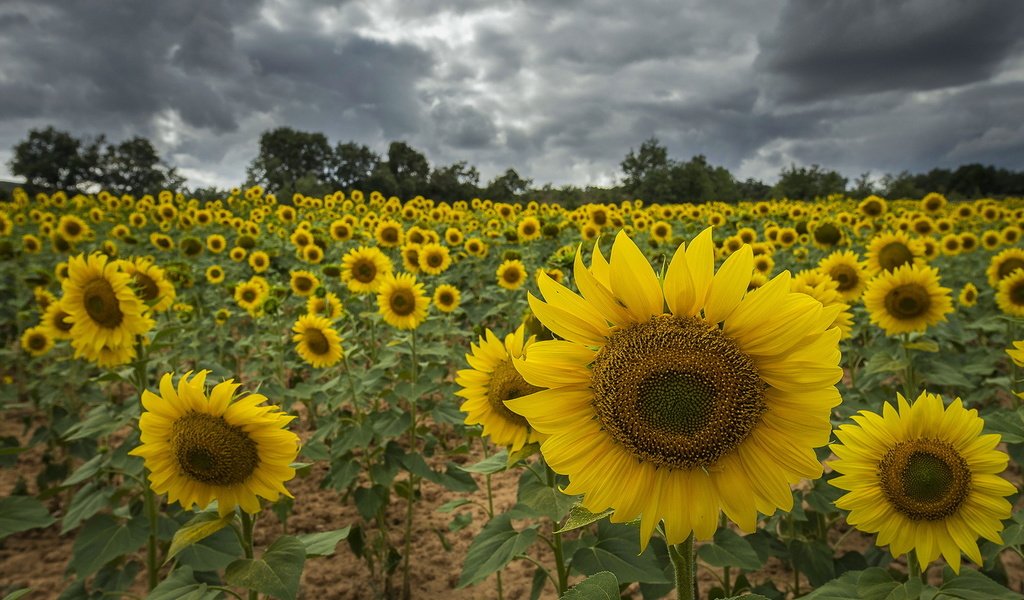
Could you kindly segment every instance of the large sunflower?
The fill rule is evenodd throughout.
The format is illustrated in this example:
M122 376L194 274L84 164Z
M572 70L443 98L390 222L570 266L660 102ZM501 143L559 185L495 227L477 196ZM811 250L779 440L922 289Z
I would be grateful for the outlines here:
M715 274L712 234L708 228L687 247L678 247L661 282L639 248L621 231L615 240L609 263L595 246L591 269L586 269L578 252L573 273L582 297L542 275L538 284L545 301L529 295L533 312L560 340L536 342L515 365L529 384L548 389L506 403L512 411L525 416L533 428L548 436L541 449L552 469L569 476L568 494L584 494L583 506L594 513L614 508L613 522L626 522L641 516L640 539L645 546L657 523L664 520L668 543L681 543L692 533L706 540L717 530L720 510L747 531L755 529L758 514L792 509L791 483L819 476L822 469L813 449L827 443L831 431L830 412L841 400L834 385L841 377L838 329L830 327L839 308L826 308L809 296L791 292L788 271L749 294L753 252L747 245L730 256Z
M163 269L158 266L149 258L137 257L128 260L119 260L119 265L122 270L132 276L137 289L137 294L141 300L149 305L154 312L164 312L172 306L176 297L176 292L174 286L167 278Z
M1019 269L1024 269L1024 249L1018 248L1007 248L996 255L992 258L986 272L989 284L994 288L997 288L1001 280L1009 276L1015 271Z
M877 324L889 335L912 332L923 332L930 326L944 320L947 314L953 311L950 288L941 287L938 270L932 267L919 267L915 265L905 265L892 272L883 272L870 281L864 294L864 303L869 312L871 322Z
M322 368L334 365L342 358L343 353L340 336L333 328L328 318L311 314L300 316L293 327L295 334L292 339L296 344L296 350L303 360L315 368Z
M372 293L377 291L385 277L391 273L393 268L391 260L377 248L362 246L351 250L343 257L342 278L346 283L350 291L356 293Z
M377 297L377 301L379 312L387 323L399 329L410 330L417 328L426 318L430 300L425 294L423 283L417 283L414 275L403 273L396 276L389 273L380 286Z
M234 394L239 386L231 380L216 385L208 396L204 387L207 371L200 371L195 377L189 378L191 371L180 378L176 391L169 373L160 378L160 396L145 389L141 399L145 410L140 419L141 445L129 453L144 458L152 489L159 494L168 493L168 502L179 502L185 510L197 505L203 509L216 499L221 516L229 515L237 506L249 513L258 513L261 509L258 496L274 502L283 494L292 497L283 484L296 474L291 465L298 453L300 439L285 428L294 417L285 414L276 406L261 406L268 399L260 394L249 394L237 399Z
M904 265L925 265L924 248L918 240L912 240L906 232L898 230L894 232L884 233L874 236L869 243L867 249L867 261L870 272L874 274L884 271L892 271Z
M1019 317L1024 317L1024 269L1018 269L1000 281L997 288L996 299L997 305L1002 312L1008 315Z
M520 450L527 442L539 439L524 417L509 410L503 402L531 394L542 389L526 382L513 365L513 359L519 359L535 340L534 336L525 337L525 326L520 325L518 329L501 340L489 328L476 344L471 344L471 353L465 356L471 368L458 371L455 382L462 387L455 394L465 399L459 410L466 413L465 423L470 424L479 424L483 426L483 435L490 436L493 443L502 446L510 446L512 451Z
M86 257L82 255L70 258L68 278L62 282L63 294L61 306L67 313L67 322L71 323L71 342L78 356L93 360L102 348L133 347L137 335L146 334L155 324L147 314L146 307L133 291L133 279L129 274L119 271L117 262L111 261L104 255L96 253Z
M889 545L893 556L916 551L922 569L941 554L955 571L959 572L961 551L977 564L983 563L976 540L980 536L1001 544L1002 520L1011 517L1011 504L1002 497L1016 493L1015 485L998 476L1008 464L1008 455L996 449L1001 437L995 434L981 435L984 423L975 409L966 410L958 398L944 409L941 396L922 392L912 406L898 394L898 409L886 402L882 416L865 410L853 417L855 424L843 424L835 433L840 442L830 447L838 458L829 465L842 475L831 480L831 484L848 492L836 501L836 506L850 511L846 521L862 531L878 534L877 545Z

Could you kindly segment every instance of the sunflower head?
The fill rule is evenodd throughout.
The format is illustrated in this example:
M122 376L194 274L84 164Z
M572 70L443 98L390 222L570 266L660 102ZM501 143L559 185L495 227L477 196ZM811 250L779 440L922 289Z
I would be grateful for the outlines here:
M509 290L515 290L522 286L525 282L527 277L526 267L522 261L518 259L506 259L498 268L496 272L498 285Z
M356 293L372 293L377 291L385 277L391 273L393 268L391 260L376 247L360 247L351 250L344 256L341 277L346 283L350 291Z
M377 300L379 312L387 323L399 329L406 330L416 329L426 318L430 300L425 294L423 283L417 283L414 275L403 273L398 275L388 274L381 284L378 291Z
M916 550L922 569L941 554L955 571L959 572L961 551L979 565L982 561L976 541L979 535L999 543L1003 519L1010 517L1011 505L1003 497L1016 492L1016 488L999 475L1007 466L1008 456L996 448L1001 438L996 434L981 435L984 424L975 409L967 410L958 398L944 408L941 396L923 392L912 406L899 394L896 407L887 403L880 415L866 410L853 417L854 423L840 426L835 435L840 441L830 447L838 458L829 465L842 475L831 480L832 485L848 492L836 501L836 506L849 511L847 521L861 531L878 534L877 543L882 546L888 545L894 556Z
M202 509L215 499L222 517L239 508L250 513L260 512L259 496L275 502L281 495L292 496L283 485L296 473L290 465L298 453L299 438L285 428L293 418L274 406L263 406L268 399L259 393L235 397L239 386L230 380L216 385L208 395L205 389L206 370L192 377L188 372L180 379L175 390L169 372L161 378L159 396L147 390L141 396L145 410L140 419L141 445L129 453L144 458L152 488L157 494L168 493L168 502L179 502L187 510L197 505Z
M1024 317L1024 269L1018 269L999 282L996 295L996 303L1000 310L1005 314L1017 317Z
M892 271L904 265L924 265L924 250L920 242L911 239L905 231L896 231L877 235L872 238L868 245L867 252L867 259L869 270L873 273L884 271Z
M334 365L343 357L343 351L341 345L341 338L333 328L330 321L327 317L311 314L300 316L293 327L294 335L293 340L296 344L296 350L305 361L315 368L322 368Z
M434 304L441 312L450 313L455 311L459 307L461 300L461 293L455 286L448 284L440 284L435 290L433 297Z
M52 348L54 344L53 338L48 334L48 330L42 326L36 326L25 330L20 339L20 343L23 350L34 357L39 357L49 352Z
M905 265L892 272L883 272L870 281L864 294L864 302L869 312L871 321L881 327L889 335L912 332L923 332L930 326L946 319L946 315L953 311L950 289L940 286L939 273L935 268Z
M1009 276L1019 269L1024 269L1024 249L1018 248L1008 248L993 256L986 271L989 284L994 288L998 287L1000 281Z

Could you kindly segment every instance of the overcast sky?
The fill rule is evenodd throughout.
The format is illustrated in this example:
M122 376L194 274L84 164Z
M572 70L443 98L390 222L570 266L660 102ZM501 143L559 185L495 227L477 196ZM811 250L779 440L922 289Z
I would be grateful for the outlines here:
M484 182L510 166L539 184L611 184L621 177L619 162L651 135L659 138L677 160L700 153L742 178L757 177L772 183L785 165L819 163L852 178L868 169L876 174L977 162L1024 170L1024 2L973 0L775 0L634 2L619 0L568 0L431 2L407 0L184 0L1 0L0 17L0 178L8 178L11 149L31 129L52 125L83 137L105 133L111 140L146 135L193 185L236 186L258 150L259 133L278 126L324 132L332 142L356 140L383 154L390 140L403 140L425 153L432 166L464 160L479 167Z

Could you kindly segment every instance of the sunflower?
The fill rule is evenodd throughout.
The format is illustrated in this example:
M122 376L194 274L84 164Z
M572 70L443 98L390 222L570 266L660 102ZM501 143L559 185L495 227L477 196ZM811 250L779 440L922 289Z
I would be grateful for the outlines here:
M212 265L206 269L205 276L208 282L215 285L223 282L225 275L223 268L218 265Z
M817 300L825 307L839 307L839 311L836 315L832 325L839 328L844 339L849 337L852 331L853 319L849 304L845 303L843 298L838 289L838 283L833 280L826 274L817 269L801 271L791 282L791 291L805 294Z
M510 259L503 262L498 268L496 272L498 285L509 290L515 290L522 286L526 279L527 274L525 265L519 259Z
M435 290L433 297L433 303L441 312L450 313L455 311L459 307L461 300L461 293L455 286L447 284L440 284Z
M445 230L444 237L445 241L449 246L454 247L460 246L464 240L464 235L461 230L456 227L450 227Z
M949 233L942 237L940 241L940 246L943 254L949 256L955 256L960 254L962 250L961 243L961 239L959 235L953 233Z
M301 254L302 260L310 264L318 264L322 262L325 255L323 249L318 245L314 243L311 243L302 248Z
M941 194L933 192L924 196L920 201L922 209L928 213L932 214L941 213L946 206L948 200Z
M958 302L961 306L968 307L974 306L977 302L978 296L978 288L972 283L968 282L962 288L958 296Z
M1024 269L1018 269L1000 281L996 293L996 303L1000 310L1007 315L1019 317L1024 317Z
M241 262L246 259L247 251L244 247L236 246L231 249L229 253L229 257L235 262Z
M1015 271L1019 269L1024 269L1024 249L1018 248L1008 248L993 256L986 271L989 284L994 288L998 287L1000 281L1009 276Z
M873 237L867 246L867 259L869 271L874 274L884 271L892 271L903 265L924 265L924 251L920 241L912 240L905 231L896 231L879 234Z
M164 234L153 232L150 236L150 241L152 245L158 249L166 251L171 250L175 247L174 239Z
M483 258L487 256L489 248L488 245L479 238L475 237L466 240L466 241L463 247L467 253L478 258Z
M758 255L753 257L753 268L755 272L766 276L770 275L774 268L775 264L774 260L771 255L766 254Z
M190 509L196 504L201 510L217 499L220 516L227 516L238 507L248 513L258 513L261 509L258 496L274 502L282 495L292 497L283 484L296 474L291 465L298 453L299 438L285 428L293 418L272 405L260 406L268 400L263 394L248 394L236 399L238 385L229 380L216 385L208 396L204 387L207 371L201 371L190 379L191 371L180 378L176 391L169 373L160 378L160 395L144 390L141 399L145 411L140 418L141 444L129 453L144 459L152 489L158 494L168 493L168 503L179 502L183 508Z
M923 332L930 326L946 319L946 314L952 312L950 289L940 286L939 273L936 268L905 265L892 272L884 272L870 281L864 294L864 303L870 315L871 322L877 324L889 335L911 332Z
M91 230L87 224L81 219L73 215L62 215L57 226L57 230L63 238L72 243L76 243L90 236Z
M541 228L539 220L533 216L526 216L518 223L517 230L517 234L519 242L529 242L538 239L541 234Z
M24 251L29 254L37 254L42 248L42 243L37 236L30 234L26 234L22 236L22 246Z
M332 222L329 226L329 234L333 240L342 242L350 240L352 238L353 232L351 224L344 220L339 219Z
M430 300L425 294L423 284L416 282L415 276L407 273L396 275L389 273L384 278L378 290L377 301L379 312L387 323L399 329L406 330L416 329L426 318Z
M120 269L133 277L138 297L150 307L154 312L163 312L170 308L176 297L176 292L174 286L167 278L163 269L156 265L148 258L136 257L129 260L122 260L118 262Z
M306 270L295 270L290 272L290 285L292 290L295 295L303 297L310 297L320 285L320 281L316 275Z
M459 409L466 413L465 424L482 424L484 436L490 436L493 443L502 446L510 446L513 452L522 448L526 443L543 439L530 426L527 420L507 407L504 401L520 398L543 389L527 383L516 369L512 360L519 359L535 340L535 336L525 337L525 326L521 324L515 332L507 335L503 341L489 329L471 347L471 353L466 355L470 368L458 371L454 382L461 387L455 394L465 399Z
M40 327L44 328L48 336L56 340L68 340L72 339L71 332L72 324L65 320L70 316L63 308L60 300L49 305L45 310L41 320Z
M342 280L346 282L349 290L354 293L373 293L377 291L383 279L392 272L392 261L377 248L362 246L351 250L343 257Z
M419 249L418 256L418 262L419 270L430 275L437 275L442 273L450 267L451 263L450 252L447 247L437 243L426 243Z
M331 292L326 292L323 297L315 295L309 297L306 305L307 313L314 315L322 316L330 320L336 319L342 315L344 311L342 304L338 296Z
M105 346L112 352L119 348L133 347L137 336L146 334L154 325L143 302L138 298L133 290L131 275L120 271L116 261L109 261L105 255L96 253L89 256L79 255L69 260L69 277L62 282L63 293L61 305L68 315L67 320L72 326L70 332L76 357L82 356L94 361Z
M225 324L231 316L231 312L225 308L221 308L216 311L214 316L214 320L216 325L221 326Z
M868 277L867 271L865 266L854 252L848 250L834 252L819 262L818 270L827 275L838 284L837 290L846 301L853 301L860 297L867 283Z
M227 242L223 235L217 234L212 234L207 237L206 245L208 250L213 253L220 253L226 248Z
M974 409L966 410L959 398L944 409L941 396L922 392L912 406L899 394L897 408L886 402L881 415L864 410L852 418L856 423L841 425L835 433L840 442L830 446L837 458L829 465L842 475L831 480L832 485L848 492L835 502L837 507L850 511L846 521L865 533L878 533L877 545L889 547L893 556L916 551L922 571L941 554L955 571L959 572L962 552L979 566L983 562L976 540L980 536L1001 544L1002 521L1011 516L1011 504L1003 498L1017 492L1015 486L999 476L1008 464L1008 455L996 449L1001 437L996 434L980 435L985 423Z
M659 220L650 225L649 230L651 239L659 243L667 243L673 238L673 230L671 224L663 220Z
M257 282L249 280L236 286L234 292L234 298L239 307L245 310L252 316L257 316L263 304L268 297L269 291L266 287Z
M1013 348L1005 350L1006 352L1017 366L1024 367L1024 341L1013 341Z
M43 356L51 350L54 344L54 340L48 333L48 328L41 326L36 326L26 329L23 333L20 339L20 344L23 350L34 357Z
M292 339L296 344L296 350L303 360L315 368L330 367L342 359L343 353L340 336L332 327L329 319L325 317L309 314L299 317L293 327L294 335Z
M759 515L793 508L790 484L822 474L813 448L825 445L831 433L830 414L841 398L834 385L841 377L838 329L830 328L837 312L802 294L791 293L788 271L747 295L752 269L752 254L748 245L729 257L715 275L711 228L675 252L662 282L630 237L618 233L608 262L596 246L590 270L577 252L573 276L583 296L542 277L539 285L544 301L529 294L530 307L543 324L562 339L534 343L514 365L528 383L546 389L505 404L548 438L540 448L552 469L569 477L568 494L583 494L582 506L594 513L613 508L613 522L628 522L640 515L640 540L645 547L656 525L664 519L667 542L677 545L693 533L700 539L711 538L718 526L720 510L747 531L754 529Z
M267 253L258 250L251 253L248 258L248 263L255 273L263 273L270 267L270 259Z

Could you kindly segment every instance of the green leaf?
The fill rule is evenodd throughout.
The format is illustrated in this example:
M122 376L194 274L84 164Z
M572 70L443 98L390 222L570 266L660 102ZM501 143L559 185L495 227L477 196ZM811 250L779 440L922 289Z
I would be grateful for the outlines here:
M740 596L732 596L728 598L724 598L721 600L771 600L763 595L757 594L747 594Z
M459 467L463 470L471 473L486 474L494 474L506 470L508 458L508 454L506 450L502 450L497 453L490 456L479 462L471 465Z
M622 524L613 524L606 520L598 522L597 543L591 547L580 548L573 554L572 563L574 568L586 575L592 575L602 571L609 571L615 574L620 583L634 582L649 583L665 583L669 581L653 552L640 553L638 529L634 526Z
M100 514L87 521L75 539L72 556L68 566L83 578L95 572L107 563L123 555L134 552L144 544L148 536L147 527L144 519L134 519L124 524L109 514Z
M520 462L539 452L540 444L536 442L532 442L527 444L526 444L517 451L508 454L507 464L507 468L511 468Z
M221 571L238 558L242 556L243 551L237 535L229 529L225 528L186 548L177 555L176 560L180 566L187 565L199 571Z
M472 504L471 500L463 499L459 499L446 502L437 508L435 511L444 514L449 513L459 508L468 504Z
M871 356L866 363L864 369L865 374L871 374L895 372L900 372L906 369L908 365L907 361L902 357L894 357L884 352L880 352Z
M902 594L896 590L904 586L893 578L887 570L877 567L873 567L862 571L849 571L837 579L828 582L804 597L805 600L894 600L907 597L905 591Z
M956 575L951 568L946 567L943 574L944 581L934 598L940 600L1019 600L1024 598L1021 594L1012 591L975 570L966 568L961 570L960 574Z
M301 576L306 556L306 546L298 538L290 536L282 536L269 546L260 559L241 559L229 564L225 572L225 581L230 585L242 587L285 600L294 600L297 595Z
M616 600L620 597L618 581L613 573L606 571L601 571L576 584L561 596L559 600Z
M26 595L31 592L31 588L25 588L18 590L14 591L4 597L3 600L18 600Z
M334 554L337 544L341 541L347 538L351 530L351 526L347 526L343 528L331 531L306 534L297 536L297 537L306 547L305 553L307 558L321 556L330 556Z
M61 535L65 534L76 527L82 522L109 505L115 490L100 485L95 482L91 482L76 492L62 521Z
M835 563L832 550L823 540L806 542L801 540L793 540L790 545L791 560L807 577L812 586L821 586L835 577Z
M216 512L203 512L198 514L175 532L164 562L169 561L184 549L204 539L229 525L234 517L233 512L222 517Z
M33 497L27 496L12 496L0 499L0 540L12 534L30 529L50 526L55 520L40 501Z
M712 542L700 546L697 551L697 556L712 566L719 567L732 566L748 571L758 570L763 564L750 542L730 529L721 527L715 534Z
M554 522L560 522L570 509L578 500L578 496L570 496L541 482L531 470L527 469L521 474L517 496L517 501L531 508L541 515L547 516Z
M176 569L163 581L147 595L147 600L214 600L221 597L220 591L209 589L207 583L200 583L195 580L193 569L187 565Z
M530 526L521 531L514 530L510 515L502 514L492 519L474 539L467 553L463 566L463 570L457 587L462 588L480 581L499 570L532 545L537 536L537 525Z
M61 487L66 487L78 484L94 476L99 470L102 465L106 455L102 454L98 454L82 465L69 477L61 483Z
M566 521L560 529L555 533L561 533L580 528L600 520L614 512L611 508L596 514L591 512L584 508L581 504L577 503L570 508L568 517Z
M907 349L921 351L932 353L937 353L940 348L938 342L931 340L919 340L912 342L906 342L902 345Z

